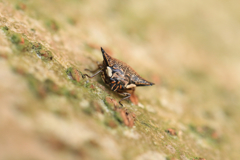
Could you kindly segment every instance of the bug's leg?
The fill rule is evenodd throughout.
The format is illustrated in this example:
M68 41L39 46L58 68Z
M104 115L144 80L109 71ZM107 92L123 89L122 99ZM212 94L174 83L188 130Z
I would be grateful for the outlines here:
M119 93L122 95L127 97L122 98L119 102L120 105L123 106L121 102L122 101L126 99L130 98L131 94L126 92L122 92L124 93Z
M96 76L97 75L103 71L101 70L98 71L94 74L91 76L90 76L87 74L83 74L82 77L85 78L86 76L90 78L92 78Z
M99 69L103 69L103 68L102 64L98 64L98 68L94 70L84 69L86 71L93 73L99 70Z
M99 70L99 68L98 68L94 70L84 69L86 71L93 73Z

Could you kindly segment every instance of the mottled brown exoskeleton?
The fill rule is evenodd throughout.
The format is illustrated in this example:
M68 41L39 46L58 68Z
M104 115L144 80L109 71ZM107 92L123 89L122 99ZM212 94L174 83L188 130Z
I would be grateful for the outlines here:
M108 54L101 48L102 53L103 57L103 63L98 65L98 70L94 75L90 76L86 74L83 75L83 79L86 76L90 78L92 78L101 73L101 76L103 80L106 84L110 86L111 90L116 92L125 97L120 100L119 103L122 107L122 105L121 101L129 98L134 92L136 87L139 86L151 86L155 84L144 79L135 72L130 66L123 62L119 60L112 57ZM95 72L87 69L84 69L91 72Z

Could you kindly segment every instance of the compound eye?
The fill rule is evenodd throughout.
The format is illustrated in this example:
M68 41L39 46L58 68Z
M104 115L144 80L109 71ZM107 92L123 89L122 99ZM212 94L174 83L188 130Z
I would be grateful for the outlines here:
M112 69L109 67L107 67L106 72L108 77L112 77Z

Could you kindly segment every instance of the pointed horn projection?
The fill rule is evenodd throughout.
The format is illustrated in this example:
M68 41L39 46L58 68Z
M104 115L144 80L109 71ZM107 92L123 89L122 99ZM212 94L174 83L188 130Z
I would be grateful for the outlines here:
M110 66L111 65L111 61L112 57L109 56L101 46L101 50L103 57L104 61L106 62L107 66Z
M136 80L136 85L139 86L151 86L155 84L153 83L148 81L142 78L138 78L137 82Z
M138 86L151 86L155 84L153 83L148 81L143 78L137 74L138 75L133 76L132 78L134 81L137 87Z

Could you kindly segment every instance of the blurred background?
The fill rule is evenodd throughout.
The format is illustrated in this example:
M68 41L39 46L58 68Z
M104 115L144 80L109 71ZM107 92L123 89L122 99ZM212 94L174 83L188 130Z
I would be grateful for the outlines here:
M0 159L94 159L130 159L143 160L166 159L170 160L239 159L240 140L239 136L240 130L240 90L240 19L239 2L233 0L227 1L219 0L201 1L179 0L169 1L159 0L144 1L106 0L102 1L84 0L38 0L0 0L0 109ZM121 97L109 90L99 77L91 79L82 79L81 74L85 73L84 68L93 70L97 67L96 62L102 62L101 46L112 56L127 63L146 79L156 84L150 87L139 87L136 91L137 96L130 101L124 101L124 107L120 109L117 103Z

